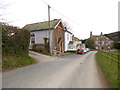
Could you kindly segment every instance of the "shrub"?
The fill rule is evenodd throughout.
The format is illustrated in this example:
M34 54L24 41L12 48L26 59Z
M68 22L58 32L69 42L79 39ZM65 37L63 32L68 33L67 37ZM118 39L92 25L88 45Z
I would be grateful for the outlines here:
M28 49L29 45L30 33L28 30L22 29L15 27L3 24L2 27L2 51L3 55L20 55L24 56L22 55L26 56L27 55L28 57Z
M33 51L34 51L44 54L49 54L49 50L46 49L46 45L44 44L34 44L33 47Z
M114 43L114 47L117 49L120 49L120 43Z

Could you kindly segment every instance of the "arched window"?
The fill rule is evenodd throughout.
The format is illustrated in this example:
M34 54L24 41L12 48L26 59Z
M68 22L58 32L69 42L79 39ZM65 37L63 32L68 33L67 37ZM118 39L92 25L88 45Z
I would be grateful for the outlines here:
M35 34L33 33L31 33L31 37L35 37Z
M34 44L35 44L35 34L33 33L31 33L31 43Z

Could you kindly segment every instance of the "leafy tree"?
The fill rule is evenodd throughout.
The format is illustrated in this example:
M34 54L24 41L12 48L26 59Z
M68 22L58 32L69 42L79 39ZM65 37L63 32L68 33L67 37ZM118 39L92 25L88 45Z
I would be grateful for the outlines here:
M87 39L85 39L80 41L82 41L82 43L85 43Z
M93 39L91 38L90 38L86 40L85 43L86 47L87 47L91 49L95 49L95 43Z
M118 42L114 43L114 47L117 49L120 49L120 43L116 43Z

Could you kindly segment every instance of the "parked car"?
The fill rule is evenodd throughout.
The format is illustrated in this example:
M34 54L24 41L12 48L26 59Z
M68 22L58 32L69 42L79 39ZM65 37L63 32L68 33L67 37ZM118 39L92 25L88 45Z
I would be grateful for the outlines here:
M86 48L87 52L89 52L89 48Z
M84 53L87 53L87 49L85 47L84 49Z
M79 54L84 54L84 50L82 49L78 49L76 53Z

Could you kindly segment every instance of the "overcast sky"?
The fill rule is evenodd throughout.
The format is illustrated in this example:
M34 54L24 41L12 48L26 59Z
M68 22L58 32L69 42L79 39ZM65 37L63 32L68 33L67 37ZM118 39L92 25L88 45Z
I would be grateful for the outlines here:
M89 38L90 32L91 31L92 31L94 35L99 35L102 31L104 35L105 34L113 32L118 31L118 1L120 0L44 0L44 1L51 6L51 20L56 19L61 19L69 24L72 29L71 32L77 37L81 39L84 39ZM5 6L2 10L2 14L3 21L9 22L12 25L21 27L21 28L27 24L45 21L49 20L48 19L48 13L47 6L43 1L43 0L0 0L1 5L5 5ZM59 14L58 12L62 13L64 15Z

